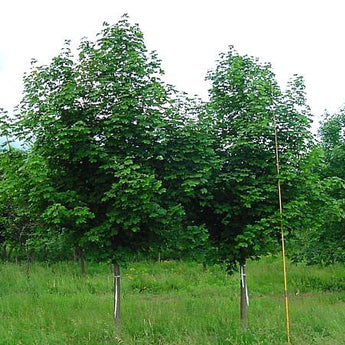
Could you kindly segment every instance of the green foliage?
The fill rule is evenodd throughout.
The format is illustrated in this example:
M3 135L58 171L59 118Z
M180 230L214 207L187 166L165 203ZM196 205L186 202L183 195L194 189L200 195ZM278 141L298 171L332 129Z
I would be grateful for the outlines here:
M153 257L192 257L205 260L210 257L226 262L230 270L249 258L256 258L278 250L280 222L288 234L293 259L311 262L330 262L343 260L344 183L344 110L333 116L327 115L321 127L322 146L315 146L310 130L310 110L306 102L303 77L294 76L283 91L278 85L270 65L248 56L241 56L231 46L227 53L221 54L216 66L206 77L211 82L210 101L206 104L179 92L162 82L163 71L156 53L148 53L139 25L131 25L126 16L115 25L105 24L94 42L83 38L74 57L68 40L59 55L53 58L50 64L41 66L33 59L31 71L24 78L24 96L14 119L0 108L0 132L7 140L2 144L0 194L0 242L4 248L11 247L23 252L47 252L48 248L66 248L69 253L75 248L82 248L89 257L97 260L126 261L130 256L144 254ZM279 217L276 184L279 176L283 192L284 218ZM281 173L277 176L275 154L275 131L278 138ZM11 137L26 143L27 150L16 150L11 145Z
M218 169L214 177L212 206L208 204L208 216L214 215L208 222L212 241L216 245L220 259L226 261L230 269L249 258L255 258L273 251L277 243L279 219L277 201L275 150L275 126L278 133L282 183L285 203L293 200L297 191L294 182L302 179L300 165L311 143L309 108L305 104L303 81L299 76L292 80L284 93L280 90L275 80L269 64L262 64L256 59L246 56L241 56L231 47L227 54L222 54L216 68L208 74L207 79L213 83L210 92L211 100L207 108L213 121L214 147L219 162Z
M60 54L48 65L40 66L33 60L31 72L24 77L24 96L15 120L3 120L3 133L8 133L30 145L30 150L20 166L15 166L11 154L3 185L4 194L27 206L26 211L31 221L35 224L31 238L32 243L48 237L62 238L73 247L84 247L89 255L100 260L122 261L132 253L173 248L179 253L193 242L192 248L202 247L207 237L205 229L201 223L190 220L192 212L185 209L192 204L198 194L205 194L210 169L206 154L210 152L197 122L191 118L196 112L196 102L181 96L161 81L162 71L156 54L147 52L142 33L137 25L131 25L126 17L113 26L105 23L95 43L84 39L79 46L77 58L71 55L70 42L66 42ZM188 114L180 115L181 108L191 109Z
M221 54L216 67L206 77L211 82L210 101L206 103L178 92L161 80L163 73L157 54L146 51L143 35L138 26L129 24L126 16L115 25L104 24L95 41L82 40L74 57L68 40L60 53L47 65L40 66L33 59L31 72L24 76L24 96L14 119L0 108L0 135L4 137L0 154L0 246L18 259L32 258L56 260L71 257L72 249L94 261L128 262L130 258L146 257L163 259L160 264L137 264L125 271L124 289L131 298L124 301L131 310L126 316L123 340L115 337L103 317L91 336L92 325L88 323L90 311L101 320L103 313L101 304L90 303L91 297L110 294L110 279L91 280L104 269L92 266L96 273L82 282L64 266L72 281L69 286L57 266L50 268L55 275L52 283L33 274L29 279L22 279L23 272L11 273L8 265L0 268L10 281L0 282L2 294L8 299L7 305L35 305L34 312L41 317L36 324L42 333L25 334L27 343L110 343L175 344L226 343L243 344L260 343L281 344L284 338L281 331L280 307L271 301L276 285L277 269L274 259L266 259L276 276L267 278L267 268L254 263L249 264L249 284L254 287L254 297L260 307L250 317L260 320L244 335L233 322L234 308L225 320L223 306L233 301L227 290L239 285L217 266L208 269L207 273L201 273L200 267L164 260L184 257L221 262L232 272L238 264L278 251L281 224L287 234L290 257L295 261L328 264L345 259L344 195L345 109L334 115L326 115L321 127L321 145L315 145L310 130L310 110L306 102L303 77L294 76L283 91L278 85L270 65L248 56L241 56L231 46L227 54ZM341 292L344 287L344 277L338 272L327 274L317 272L307 277L294 267L291 286L296 293ZM55 314L49 314L52 294L56 300L81 293L82 297L72 298L72 308L82 309L85 301L88 309L83 320L68 319L65 335L56 336ZM310 326L303 315L305 302L293 306L300 311L300 342L325 343L339 340L331 326L316 320ZM25 343L23 336L12 329L25 329L28 323L24 320L21 325L0 330L5 342ZM280 218L276 188L278 177L283 191L284 216ZM23 304L7 296L7 291L17 294L30 293ZM28 149L14 149L10 138L20 139ZM166 304L166 309L153 316L152 305ZM267 311L276 317L261 324L261 316ZM278 142L280 173L276 170L276 138ZM203 316L194 320L179 315L191 315L191 311ZM6 321L12 312L3 307ZM204 310L212 310L212 314L204 318ZM138 310L142 311L142 322L138 322ZM13 288L11 281L13 277L18 284ZM337 296L331 300L343 300L344 296ZM308 311L315 310L313 300Z
M309 263L318 263L329 264L335 262L343 262L345 250L344 242L345 236L344 228L345 220L344 202L345 178L343 166L345 157L344 127L345 125L344 116L345 112L342 109L338 114L331 115L326 114L321 125L320 131L321 141L320 146L315 150L317 154L311 158L313 174L318 176L314 181L313 185L309 186L309 195L314 194L308 206L312 209L310 213L317 219L317 227L308 227L297 236L296 247L299 248L296 259L305 260Z
M26 185L22 184L23 180L17 178L22 172L21 168L26 157L26 154L20 151L14 150L10 152L2 152L0 156L0 168L1 172L0 189L1 211L1 233L4 246L10 245L18 250L26 247L32 232L32 227L31 220L29 216L29 211L26 204L22 203L22 199L15 196L22 193L26 193ZM13 174L14 170L18 173Z
M164 136L161 146L157 146L160 159L156 163L158 173L167 192L164 196L164 203L173 206L173 210L179 215L180 223L168 236L164 245L159 248L163 255L165 250L167 257L175 257L178 252L187 253L189 257L202 258L209 251L208 232L202 216L202 206L212 201L212 197L207 187L212 183L214 169L217 161L212 145L212 128L205 112L205 106L199 99L188 98L186 94L174 92L170 111L165 119Z
M57 193L52 186L52 183L48 176L46 167L41 157L35 156L33 152L28 153L23 151L12 148L11 151L4 151L0 156L0 168L1 172L0 191L2 229L1 233L4 245L12 257L21 258L25 257L31 253L35 252L38 257L43 255L43 259L56 258L70 258L69 254L61 254L71 247L66 243L66 239L61 232L55 231L64 218L71 217L71 212L62 209L61 201L62 203L66 195ZM49 206L53 197L55 198L55 210L53 210L53 206ZM46 212L42 213L43 207L46 207Z

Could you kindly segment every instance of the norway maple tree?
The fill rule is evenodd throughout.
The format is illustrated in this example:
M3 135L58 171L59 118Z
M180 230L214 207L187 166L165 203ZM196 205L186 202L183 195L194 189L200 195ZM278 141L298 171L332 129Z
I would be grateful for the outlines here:
M305 101L303 80L299 77L294 78L284 93L279 87L269 64L260 63L257 59L247 56L241 56L231 47L227 53L221 55L215 69L209 72L207 79L211 81L210 98L208 109L213 120L214 140L214 147L219 163L212 188L213 201L207 205L207 221L211 240L215 246L218 259L226 263L230 271L240 264L243 279L246 259L254 259L271 252L275 252L278 244L280 217L278 211L276 159L275 154L275 130L278 136L281 171L280 178L282 182L284 202L292 201L296 192L293 181L301 174L300 164L311 142L310 125L310 113ZM245 284L242 280L242 303L246 298L244 288Z
M201 158L193 158L193 141L201 140L193 137L193 122L178 127L178 120L172 118L178 114L177 103L172 90L161 81L162 72L160 62L155 53L149 53L146 49L142 33L137 25L131 25L126 17L114 25L105 24L96 41L82 40L75 58L71 52L70 41L66 43L60 54L48 65L39 66L34 60L30 73L24 77L24 94L16 119L9 124L13 135L29 145L29 153L23 169L31 169L30 176L34 175L37 186L29 189L29 194L21 194L29 202L34 218L40 219L40 227L64 237L73 246L99 260L109 260L114 264L115 296L119 297L119 264L127 259L129 254L149 250L162 244L171 246L173 242L190 246L192 238L198 237L205 241L205 228L194 223L182 230L181 221L187 217L181 192L178 200L168 195L175 188L182 188L190 196L193 190L206 181L202 171L208 167L193 168L191 173L185 175L185 170L179 162L192 164ZM181 140L189 145L186 152L170 148ZM118 307L115 303L115 321L118 322ZM179 242L179 234L184 236L185 240Z

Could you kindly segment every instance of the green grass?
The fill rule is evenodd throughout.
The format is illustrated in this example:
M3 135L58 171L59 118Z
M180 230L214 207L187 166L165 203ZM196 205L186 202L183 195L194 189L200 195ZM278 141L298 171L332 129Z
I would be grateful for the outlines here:
M247 274L250 293L250 306L248 310L248 330L243 333L239 320L239 288L238 275L228 276L222 268L215 266L203 273L201 265L191 262L177 262L171 261L134 263L122 270L122 324L120 333L114 333L112 317L112 277L109 265L89 265L87 278L80 277L78 265L74 263L44 264L33 264L29 276L26 265L0 264L0 345L76 345L87 344L98 345L107 344L201 345L286 344L281 264L278 258L266 258L260 262L247 264ZM326 268L289 265L288 270L292 344L301 345L315 344L330 345L345 345L345 267L338 265Z

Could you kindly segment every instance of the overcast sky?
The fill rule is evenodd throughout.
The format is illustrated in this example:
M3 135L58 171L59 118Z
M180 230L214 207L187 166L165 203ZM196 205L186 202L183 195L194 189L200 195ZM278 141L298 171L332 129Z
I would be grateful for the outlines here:
M242 54L247 54L259 57L262 61L271 62L279 82L283 87L290 76L295 73L302 74L305 78L309 103L317 120L326 108L333 113L345 103L345 46L344 42L345 24L345 1L339 0L320 1L316 0L176 0L58 0L2 0L0 15L0 106L10 111L13 106L19 102L21 95L23 73L29 70L31 58L37 58L40 63L48 63L51 58L59 53L65 39L70 39L77 45L83 36L91 38L101 30L103 21L115 24L124 13L128 13L131 21L139 24L145 36L145 40L149 50L157 50L166 74L166 81L191 94L197 94L206 99L208 86L204 80L207 70L214 67L219 53L227 50L228 45L233 45Z

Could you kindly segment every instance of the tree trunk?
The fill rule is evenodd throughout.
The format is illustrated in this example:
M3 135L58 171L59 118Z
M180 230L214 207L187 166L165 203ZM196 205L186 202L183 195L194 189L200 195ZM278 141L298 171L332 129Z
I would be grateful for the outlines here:
M13 251L13 247L9 247L9 249L7 253L7 259L10 260L12 256Z
M83 249L81 247L77 246L75 249L75 254L77 257L80 263L80 265L81 275L84 276L86 275L86 266L85 262L84 253Z
M115 329L118 330L120 325L120 267L115 261L113 264L114 284L114 319Z
M34 258L34 251L32 250L28 250L27 248L26 252L27 250L27 261L26 259L27 267L27 276L30 277L31 269L31 264Z
M2 248L2 252L1 256L2 254L2 258L5 262L7 259L7 252L6 245L3 245Z
M206 261L203 261L202 264L202 271L205 272L207 271L207 265Z
M86 266L85 261L84 254L83 250L81 250L80 257L80 263L81 271L81 275L84 276L86 275Z
M249 301L247 285L246 278L246 271L245 260L244 263L240 265L240 312L241 322L243 330L246 330L247 326L247 306L249 305Z

